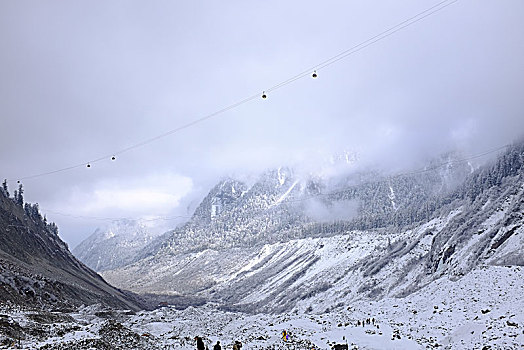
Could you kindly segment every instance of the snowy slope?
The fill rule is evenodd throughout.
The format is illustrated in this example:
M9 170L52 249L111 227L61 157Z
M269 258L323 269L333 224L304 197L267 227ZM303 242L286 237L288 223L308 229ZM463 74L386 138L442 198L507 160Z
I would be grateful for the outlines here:
M238 183L225 182L215 189L213 196L229 194L229 202L223 205L229 210L207 224L197 221L174 233L163 247L156 252L133 264L103 273L104 278L116 286L141 293L154 293L170 295L189 295L220 304L226 310L257 312L288 312L293 310L323 312L332 308L341 302L370 298L375 300L393 296L407 296L442 276L458 279L481 265L522 265L524 261L523 253L522 224L524 220L524 179L522 168L524 153L520 147L509 152L490 167L473 174L466 184L439 201L439 209L433 211L432 219L402 227L389 226L373 230L354 230L351 223L340 222L318 225L299 218L292 224L287 220L297 214L290 205L282 214L280 205L274 207L273 217L264 216L259 212L248 217L243 215L250 206L270 207L284 196L301 196L302 192L291 174L284 175L281 169L249 189L233 192L232 187L241 188ZM386 202L392 207L390 184L385 192ZM246 227L256 223L260 229L246 233ZM279 228L269 241L267 230ZM395 199L398 203L401 191L395 190ZM186 240L190 242L191 249L183 248ZM205 215L204 202L198 215ZM246 238L243 244L232 244ZM313 235L306 233L317 230Z
M9 316L5 316L5 322L13 329L18 325L24 327L25 339L20 342L24 348L39 349L89 348L142 349L176 349L187 350L195 348L194 336L201 336L210 347L219 339L225 349L230 349L235 340L241 341L244 349L331 349L333 344L348 344L350 349L519 349L524 346L524 335L522 329L524 322L524 272L522 267L481 266L459 280L442 277L405 298L387 297L377 301L364 299L351 302L343 302L328 312L313 313L250 314L219 310L213 302L200 307L190 307L182 310L166 307L149 312L132 313L115 311L93 307L86 307L70 314L46 314L36 317L34 311L0 310L3 314L9 311ZM34 319L49 319L45 333L41 331L43 326ZM285 329L290 337L284 342L281 333Z
M92 234L73 249L72 252L77 258L88 266L96 271L102 271L117 268L125 265L133 261L140 250L152 241L154 237L145 226L133 220L123 219L112 222L112 223L106 227L96 229L94 233Z
M429 163L430 171L391 177L372 171L358 171L342 176L332 174L296 172L292 169L283 167L265 172L250 184L234 179L226 179L218 183L202 201L188 223L157 238L141 251L136 260L155 255L184 253L208 249L243 248L301 238L325 236L355 230L371 230L388 226L399 227L432 218L434 210L439 209L441 198L449 194L459 181L464 179L470 168L460 162L453 167L435 168Z
M184 309L169 307L137 314L87 307L66 316L44 316L53 320L45 331L25 332L25 346L31 348L101 348L112 346L123 349L194 348L193 337L200 334L209 345L219 339L230 349L234 340L242 340L245 349L329 349L336 341L357 349L515 349L524 347L523 331L524 201L524 144L515 146L493 163L472 173L461 186L451 189L443 178L450 177L449 168L428 176L402 177L372 182L364 181L322 198L321 204L331 211L341 202L358 199L360 205L356 216L346 220L318 221L306 213L306 197L326 191L326 181L301 178L283 168L268 173L250 186L234 180L226 180L217 185L203 201L188 224L161 237L144 248L140 260L114 270L104 271L103 276L114 285L142 293L159 293L165 301ZM41 322L31 321L30 311L5 310L6 315L0 325L0 333L7 339L21 329L42 328ZM284 328L291 337L286 343L280 338Z
M130 294L112 287L97 274L75 258L68 249L67 244L60 239L56 225L48 222L38 211L38 206L13 200L5 191L0 191L0 305L23 305L29 307L54 308L68 308L85 304L101 303L115 307L127 307L135 309L142 307L138 299Z
M243 264L244 260L259 254L258 250L265 245L276 247L287 247L287 242L303 238L328 237L356 232L360 235L375 230L364 231L358 227L380 228L420 220L430 215L438 203L435 196L445 194L452 186L445 181L455 180L464 172L461 166L455 166L452 170L444 169L428 174L388 179L373 173L357 173L342 182L311 175L301 176L286 168L281 168L265 173L251 185L232 179L223 180L212 189L196 210L192 219L184 226L158 237L141 251L135 260L139 263L113 271L106 271L105 276L120 286L144 292L182 293L195 291L223 278L219 276L208 278L206 273L195 275L190 268L200 271L199 262L193 254L204 252L210 255L206 260L218 261L214 264L221 267L220 271L229 271L227 262L221 263L222 256L228 256L236 265ZM185 266L185 271L179 271L180 266ZM319 196L322 192L332 194ZM301 254L302 250L297 248L297 253ZM193 284L195 288L185 288ZM342 191L339 186L346 186Z
M513 217L519 203L524 199L524 187L509 197L503 192L500 200L501 206L483 206L486 212L477 211L475 217L484 218L479 224L483 232L474 227L469 240L454 241L455 249L445 262L441 262L436 272L432 271L434 244L472 214L462 206L444 215L408 230L398 232L378 231L349 231L342 235L322 238L308 238L247 248L238 248L223 250L207 250L183 254L163 254L145 259L137 263L118 270L107 271L102 275L113 284L139 292L197 295L205 299L218 303L225 309L255 312L280 312L293 310L323 312L332 308L338 303L366 298L378 299L383 297L408 295L442 275L457 279L479 264L499 264L501 257L512 257L520 260L524 251L522 236L522 216L510 226L499 224L509 217ZM516 227L511 236L501 242L511 227ZM497 249L491 248L499 243Z

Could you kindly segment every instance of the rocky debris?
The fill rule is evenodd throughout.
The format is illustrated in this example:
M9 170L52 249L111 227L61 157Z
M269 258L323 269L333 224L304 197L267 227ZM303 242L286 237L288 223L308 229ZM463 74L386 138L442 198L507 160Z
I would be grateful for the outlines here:
M24 333L22 328L17 322L13 320L7 315L0 315L0 344L6 346L10 346L18 343L21 339L25 339Z
M38 206L23 202L21 198L17 201L7 196L6 191L1 190L0 195L0 302L7 304L19 305L29 308L46 309L78 307L83 304L101 303L116 308L139 309L143 308L140 298L131 293L116 289L103 280L100 276L76 259L70 252L66 243L62 241L58 235L58 228L54 223L50 223L40 214Z
M113 349L120 349L124 350L131 349L140 349L147 348L149 344L149 340L152 336L149 334L146 336L142 336L124 326L120 322L113 320L108 320L100 327L99 334L102 340L115 348Z
M27 314L27 318L37 323L43 324L64 323L71 323L76 321L68 314L59 312L51 312L42 311L38 312L32 313Z

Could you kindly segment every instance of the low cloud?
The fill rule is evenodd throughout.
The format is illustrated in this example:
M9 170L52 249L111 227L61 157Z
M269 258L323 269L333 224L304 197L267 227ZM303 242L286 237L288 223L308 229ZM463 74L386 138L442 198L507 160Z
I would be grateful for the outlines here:
M327 204L317 199L313 199L308 201L306 205L306 214L315 220L321 222L328 222L340 220L349 220L353 218L357 215L359 206L359 202L356 200L339 201L332 203Z
M269 88L427 9L423 2L383 3L380 10L367 2L323 2L311 9L298 1L274 1L259 3L127 2L123 5L115 2L35 2L30 6L20 1L3 2L0 13L2 54L0 58L0 90L2 112L0 146L1 175L14 191L17 179L22 179L27 201L40 203L44 213L46 208L76 216L71 217L48 214L48 218L57 221L64 239L89 234L98 222L78 219L82 216L150 218L160 215L188 215L219 178L236 173L249 174L284 165L325 177L342 177L358 168L378 168L394 173L421 166L420 162L446 151L461 149L465 155L475 155L511 142L523 134L524 48L522 41L524 2L513 0L502 6L495 2L478 2L475 7L461 1L330 66L318 70L318 79L307 77L268 92ZM322 218L346 218L355 209L311 203L311 213ZM325 159L345 151L358 154L358 163L326 166ZM257 98L217 115L213 113L264 90L268 93L268 99ZM97 159L106 154L108 159L62 172L54 171ZM211 115L206 121L181 130L177 128ZM179 130L166 137L154 138L170 130ZM152 137L156 141L129 149ZM49 171L52 175L31 177ZM116 161L109 160L116 152Z
M87 215L95 215L112 213L116 215L128 214L131 213L139 217L144 217L154 215L165 215L171 212L174 208L178 207L182 198L192 191L193 187L192 179L188 177L176 175L153 175L148 177L137 179L128 179L124 181L117 179L108 180L97 183L92 190L86 192L79 190L73 193L69 201L77 203L77 212L85 213Z
M92 186L78 186L67 197L55 202L46 202L42 207L44 213L53 221L59 220L62 224L60 228L61 237L74 246L97 228L119 218L131 218L141 220L148 226L160 230L165 229L164 225L171 224L177 221L166 221L165 217L181 215L185 214L186 210L182 204L183 200L195 190L192 179L186 176L165 174L166 175L154 175L141 178L134 177L126 179L107 179L96 183ZM78 232L83 232L79 236Z
M96 190L93 196L93 200L89 201L83 210L87 212L95 212L119 209L133 212L142 211L162 213L173 206L177 206L181 196L162 192L158 190L147 188L133 188L121 189L106 189Z

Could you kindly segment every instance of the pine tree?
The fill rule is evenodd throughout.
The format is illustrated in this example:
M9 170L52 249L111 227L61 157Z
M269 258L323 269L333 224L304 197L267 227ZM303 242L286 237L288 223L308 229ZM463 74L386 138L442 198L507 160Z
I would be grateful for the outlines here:
M23 185L21 184L19 185L18 194L16 198L15 196L15 201L18 205L23 206L24 202L23 195Z
M2 184L3 191L6 197L9 197L8 185L7 184L7 179L4 179L4 182Z
M53 222L52 222L47 226L49 230L49 231L55 235L58 235L58 229L57 225Z

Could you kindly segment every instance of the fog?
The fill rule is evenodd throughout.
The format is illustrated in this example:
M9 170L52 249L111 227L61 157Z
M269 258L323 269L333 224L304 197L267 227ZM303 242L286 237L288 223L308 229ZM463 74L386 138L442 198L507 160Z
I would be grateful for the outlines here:
M111 217L158 219L166 229L183 220L218 179L231 174L255 174L266 169L283 165L322 172L324 163L333 155L354 151L361 163L395 172L418 165L424 160L453 149L470 156L502 146L523 135L524 125L522 92L524 88L524 26L520 14L524 13L524 2L517 0L498 2L462 0L318 72L318 78L305 77L268 94L268 99L257 98L207 120L121 154L111 161L112 154L202 118L265 90L392 27L439 2L401 1L324 2L282 1L251 2L157 1L68 2L54 1L5 1L0 3L0 105L1 111L0 176L9 180L11 192L23 178L26 200L39 203L43 212L60 226L60 236L73 247ZM30 176L87 163L107 155L105 160L44 176Z
M359 202L355 200L339 201L335 202L331 205L327 206L326 204L319 200L313 199L309 199L306 203L305 213L310 217L315 220L319 222L330 222L340 220L349 220L357 216L359 206Z

